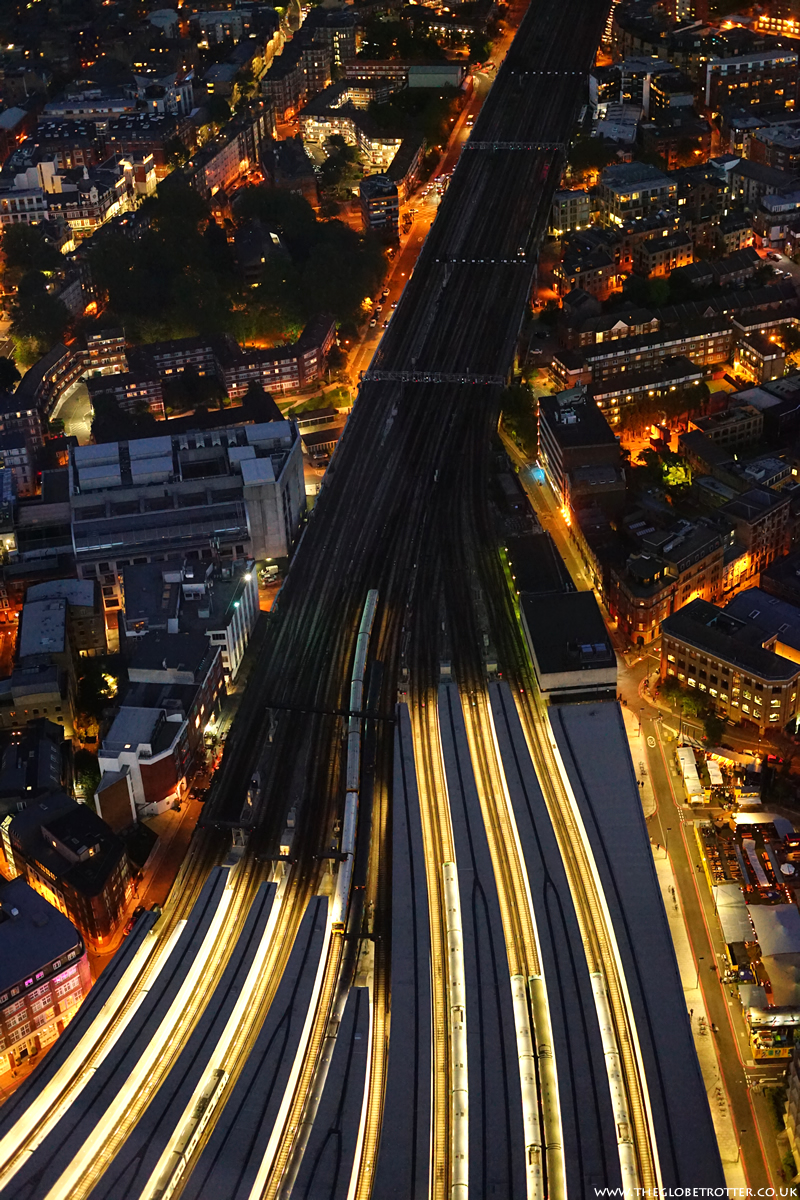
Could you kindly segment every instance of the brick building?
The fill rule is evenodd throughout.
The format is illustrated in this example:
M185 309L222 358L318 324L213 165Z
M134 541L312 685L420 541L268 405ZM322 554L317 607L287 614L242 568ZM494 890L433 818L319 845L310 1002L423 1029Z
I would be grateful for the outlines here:
M0 884L0 1071L11 1070L34 1058L54 1042L75 1014L91 987L91 975L84 942L75 926L56 908L36 893L22 878Z
M64 794L56 794L5 817L1 825L2 869L7 878L24 877L30 886L69 918L84 937L98 948L110 940L120 923L131 885L129 864L123 843L106 823L88 806L79 804Z

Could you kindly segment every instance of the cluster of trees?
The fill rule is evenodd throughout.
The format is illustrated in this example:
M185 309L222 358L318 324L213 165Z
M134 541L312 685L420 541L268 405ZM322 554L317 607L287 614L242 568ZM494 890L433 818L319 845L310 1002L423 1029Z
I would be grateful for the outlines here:
M5 356L0 356L0 392L7 392L12 390L21 377L20 373L13 359Z
M163 384L163 393L166 412L170 415L200 409L207 411L210 408L222 409L227 402L227 393L218 379L214 376L201 376L196 371L189 368Z
M106 294L108 319L124 325L131 340L148 341L226 331L233 333L239 341L294 339L310 316L328 310L340 321L355 320L363 297L376 291L385 271L385 260L378 240L359 234L337 221L321 222L304 198L264 186L245 188L237 194L236 215L239 223L256 216L279 231L290 254L269 257L257 287L246 289L237 271L227 231L210 218L206 203L194 192L177 182L148 203L151 221L148 230L137 242L111 233L91 249L91 265L95 284Z
M632 403L626 403L620 407L620 426L622 430L635 434L644 433L650 425L674 419L686 413L694 413L702 411L710 395L708 386L703 380L680 388L661 397L640 397Z
M538 449L538 425L533 394L528 384L513 384L505 389L501 398L501 411L503 425L506 431L528 458L535 459Z
M64 266L63 257L39 227L20 224L5 227L2 238L2 249L6 287L17 288L16 298L11 307L11 334L14 341L17 361L25 365L32 364L64 336L70 324L70 315L66 307L52 292L57 274Z
M594 137L579 135L572 144L569 152L568 165L572 172L579 176L589 172L600 171L609 165L617 161L616 147L610 143L606 143L602 136Z
M347 144L343 136L339 134L332 134L325 144L326 159L320 169L320 183L327 200L339 201L349 198L364 174L357 148Z
M400 60L438 62L447 61L447 54L428 30L417 27L409 20L396 14L369 16L364 24L359 56L371 60Z
M254 216L278 229L289 252L289 257L278 255L267 260L260 285L247 297L263 322L276 324L281 318L291 322L295 335L310 317L319 312L331 312L343 326L360 320L362 300L377 291L386 271L386 261L380 240L371 235L358 233L337 220L320 221L307 201L294 194L262 186L241 189L237 197L236 216L240 221Z
M383 103L372 102L369 107L369 114L380 129L407 134L420 133L430 146L441 146L446 143L458 114L463 106L464 96L454 88L448 87L441 90L427 89L404 89L394 93Z
M144 402L133 412L123 410L114 396L109 394L103 394L96 397L93 402L92 434L95 442L100 443L159 435L159 424Z
M673 492L689 488L691 484L691 468L687 460L677 453L667 449L657 452L651 448L646 448L639 455L637 460L651 482L663 485L666 489Z
M667 676L661 685L661 692L673 708L688 717L695 717L702 721L706 738L712 744L718 744L723 734L725 723L724 719L716 713L713 703L707 694L693 689L684 688L674 676Z

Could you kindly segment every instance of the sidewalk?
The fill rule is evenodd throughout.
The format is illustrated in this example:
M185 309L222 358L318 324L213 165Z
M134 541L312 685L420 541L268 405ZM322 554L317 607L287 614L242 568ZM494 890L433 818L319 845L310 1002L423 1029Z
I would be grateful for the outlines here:
M677 884L666 848L653 846L652 850L662 898L677 959L687 1010L690 1016L695 1047L708 1098L727 1186L731 1188L747 1187L736 1130L718 1058L716 1042L699 983L699 976L679 899ZM656 812L657 802L647 765L644 737L638 718L628 707L621 706L633 765L639 782L643 809L646 819Z
M627 706L621 706L620 710L623 716L633 764L640 790L642 805L645 817L648 818L654 814L657 807L657 803L653 787L646 764L646 755L644 747L644 739L637 716Z
M747 1188L747 1181L743 1168L736 1130L720 1068L715 1038L706 1009L702 991L699 986L698 969L693 956L683 914L677 898L676 882L671 863L665 849L658 851L654 850L654 859L663 901L671 932L688 1012L690 1016L695 1046L708 1098L727 1186L731 1188Z

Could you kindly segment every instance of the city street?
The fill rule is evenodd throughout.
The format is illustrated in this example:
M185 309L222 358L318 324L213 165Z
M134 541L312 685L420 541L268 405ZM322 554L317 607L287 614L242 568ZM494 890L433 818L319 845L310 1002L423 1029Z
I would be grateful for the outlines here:
M642 722L643 749L658 808L648 821L652 843L665 847L677 884L680 905L687 924L698 982L709 1018L719 1030L714 1036L725 1089L734 1117L742 1151L748 1186L755 1188L782 1183L779 1158L769 1111L762 1095L755 1092L752 1085L763 1080L779 1082L785 1073L785 1066L752 1060L736 989L724 986L720 980L725 965L724 945L713 902L702 871L694 835L694 823L697 817L689 805L682 803L682 787L673 755L675 739L662 734L661 723L646 716Z

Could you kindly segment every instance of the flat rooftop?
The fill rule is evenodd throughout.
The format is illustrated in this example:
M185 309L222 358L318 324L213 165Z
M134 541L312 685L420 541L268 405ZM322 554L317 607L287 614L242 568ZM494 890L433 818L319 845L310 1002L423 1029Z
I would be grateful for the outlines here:
M695 1186L723 1187L724 1179L705 1089L693 1043L683 991L621 713L616 701L557 706L549 708L553 729L597 865L598 878L607 901L631 999L664 1175L664 1187L675 1187L689 1180Z
M702 599L695 599L662 621L662 632L687 644L769 682L786 683L800 675L800 665L763 648L764 635L730 613Z
M64 915L36 892L21 877L8 882L0 882L0 992L4 992L59 957L63 957L73 949L84 950L82 939L77 930Z
M64 579L50 581L32 585L27 588L25 596L26 604L32 601L41 601L59 599L65 600L69 606L93 608L95 604L95 584L93 580Z
M577 448L588 445L614 445L617 439L594 400L578 393L582 390L575 388L552 396L539 396L540 421L544 415L548 427L562 448Z
M616 656L595 597L592 591L582 591L562 594L556 603L551 595L521 594L520 601L525 621L541 673L548 675L555 675L601 669L605 671L616 667Z
M18 652L20 659L42 654L63 653L65 648L67 603L63 598L26 602L23 607Z

